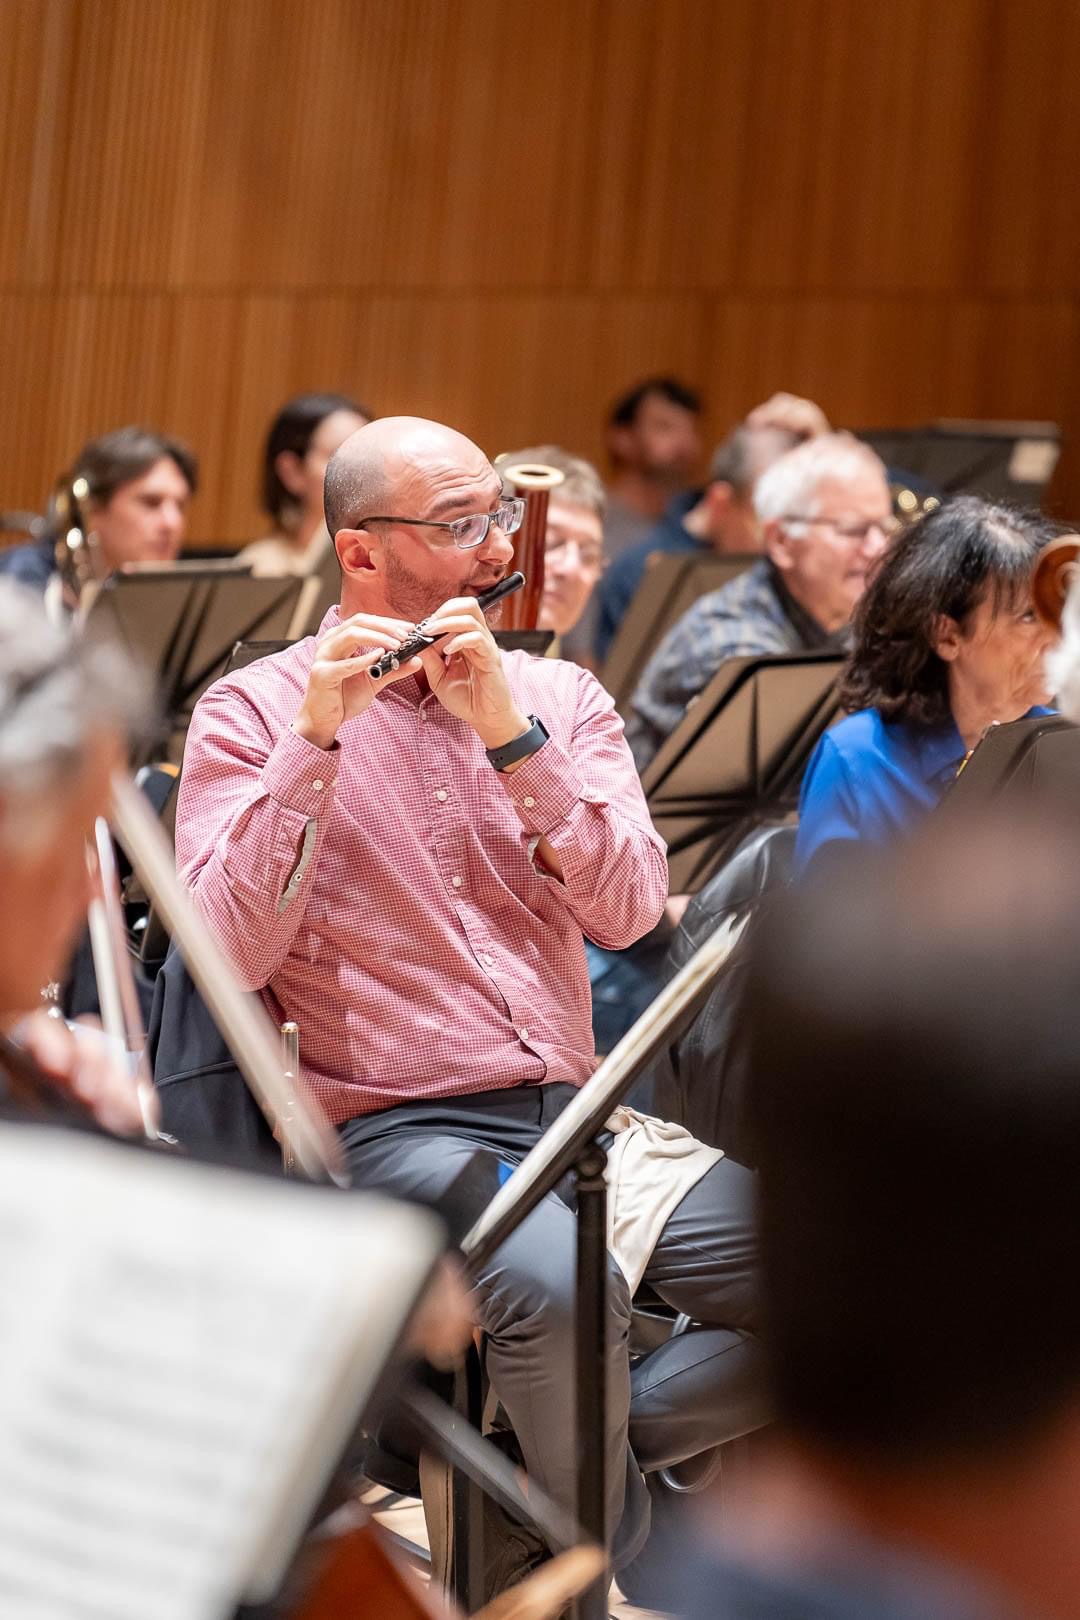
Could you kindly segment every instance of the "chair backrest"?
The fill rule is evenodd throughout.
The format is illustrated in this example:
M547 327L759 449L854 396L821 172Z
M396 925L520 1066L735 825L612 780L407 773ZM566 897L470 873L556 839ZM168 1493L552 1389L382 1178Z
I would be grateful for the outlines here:
M280 1175L282 1168L281 1153L265 1120L174 944L157 976L148 1027L148 1055L160 1102L164 1129L174 1135L193 1156L255 1166Z

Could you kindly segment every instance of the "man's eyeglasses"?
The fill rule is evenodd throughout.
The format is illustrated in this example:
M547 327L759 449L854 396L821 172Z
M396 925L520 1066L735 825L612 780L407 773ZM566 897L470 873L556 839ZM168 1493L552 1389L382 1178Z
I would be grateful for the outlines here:
M375 523L383 523L443 529L449 533L453 545L460 549L473 549L482 544L494 523L506 536L518 531L523 518L525 503L524 498L502 500L494 512L472 514L444 522L396 516L380 515L357 519L353 527L360 529Z
M892 538L901 526L900 520L892 515L882 519L873 519L865 521L845 521L826 517L795 514L785 514L780 521L786 523L819 524L830 528L843 539L855 543L864 543L871 531L876 530L886 539Z

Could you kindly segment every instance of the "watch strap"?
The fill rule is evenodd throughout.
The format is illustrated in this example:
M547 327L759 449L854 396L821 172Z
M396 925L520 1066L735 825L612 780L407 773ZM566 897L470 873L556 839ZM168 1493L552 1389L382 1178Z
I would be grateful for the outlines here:
M530 756L539 750L549 738L549 733L537 716L529 715L530 725L528 730L503 746L486 750L487 759L494 769L499 770Z

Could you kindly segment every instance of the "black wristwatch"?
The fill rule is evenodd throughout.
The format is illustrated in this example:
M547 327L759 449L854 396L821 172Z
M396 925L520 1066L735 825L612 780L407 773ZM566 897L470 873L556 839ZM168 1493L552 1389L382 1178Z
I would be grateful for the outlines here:
M548 740L549 734L542 721L535 715L530 715L530 727L526 732L501 747L486 750L486 755L489 762L495 770L502 770L509 765L524 759L537 752Z

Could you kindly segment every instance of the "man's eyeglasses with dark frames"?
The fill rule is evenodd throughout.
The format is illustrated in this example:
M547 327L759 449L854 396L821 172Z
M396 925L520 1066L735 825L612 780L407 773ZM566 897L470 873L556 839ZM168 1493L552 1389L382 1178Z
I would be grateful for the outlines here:
M427 520L389 515L370 516L357 520L353 527L360 529L376 522L448 530L453 545L460 549L474 549L483 543L493 524L508 536L519 530L523 518L525 503L523 497L502 500L494 512L472 514L448 521Z

